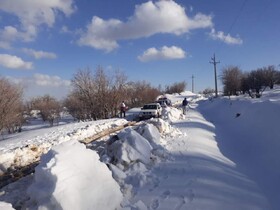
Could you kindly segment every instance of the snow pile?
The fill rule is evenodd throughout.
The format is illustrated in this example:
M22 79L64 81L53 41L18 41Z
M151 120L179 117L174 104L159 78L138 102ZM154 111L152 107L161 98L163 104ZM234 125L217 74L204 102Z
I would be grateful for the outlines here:
M162 119L167 120L167 121L172 123L173 122L183 118L183 116L182 111L176 108L172 107L167 107L162 110Z
M153 148L153 149L157 149L159 146L161 142L161 137L159 131L154 125L146 123L144 123L137 128L137 132L141 135L146 139L147 139Z
M39 161L41 155L47 152L51 146L51 144L49 143L45 143L40 146L34 145L33 144L26 146L22 148L17 148L14 150L7 153L0 153L0 163L2 167L0 169L0 175L4 173L9 168L19 167L28 165L34 162Z
M2 202L0 200L0 209L3 210L14 210L14 209L10 203Z
M180 129L174 128L169 122L162 120L164 119L156 118L158 119L153 118L149 120L146 122L153 124L159 131L164 138L169 137L174 137L179 136L184 134L179 130Z
M35 209L41 208L52 209L60 208L65 209L113 209L117 208L142 209L146 206L140 201L132 203L128 200L137 194L138 190L145 185L154 185L157 181L157 177L151 174L151 168L156 164L167 160L169 154L163 146L166 145L165 136L177 136L183 134L178 130L171 126L170 123L161 119L152 119L146 122L141 123L139 127L125 129L109 140L100 155L101 163L96 153L89 150L77 141L100 131L126 123L126 120L120 120L112 119L108 121L101 121L88 124L69 130L60 128L59 134L63 134L55 140L49 137L57 137L56 131L52 131L48 135L36 136L42 143L37 145L38 141L25 147L15 149L12 153L5 153L6 163L10 160L10 164L25 164L35 158L39 159L41 154L47 152L49 148L53 147L47 154L42 156L41 163L36 169L34 177L34 183L28 188L28 193L24 192L23 197L24 208ZM176 120L176 109L170 107L168 116ZM15 204L16 200L11 199L11 203ZM110 204L107 204L107 200L111 200ZM107 167L110 167L111 173ZM26 202L29 196L30 200Z
M58 128L47 129L48 133L44 134L37 135L30 139L26 139L26 141L21 141L14 144L15 148L11 148L7 151L8 150L0 147L0 163L1 167L0 170L0 174L3 174L8 168L13 167L19 167L28 165L34 162L39 160L41 155L47 152L53 145L57 145L63 142L73 140L78 140L80 141L84 139L94 135L102 131L122 125L128 122L124 119L113 119L108 120L95 121L83 123L61 126Z
M115 141L109 148L109 155L115 159L116 163L119 167L123 167L134 162L139 161L145 164L148 164L150 160L151 153L152 147L148 141L143 137L131 128L127 128L117 134L119 135L118 136L119 140Z
M190 96L188 97L192 96L196 96L198 95L190 91L185 90L185 91L182 92L178 95L185 96ZM175 94L173 95L177 95L179 94Z
M133 209L137 209L136 207L142 206L141 202L137 204L131 204L128 200L136 194L139 188L150 182L155 178L150 175L150 169L157 161L159 162L166 159L167 155L165 149L161 145L161 136L157 128L153 125L145 122L135 129L127 128L117 134L117 137L109 142L105 154L101 155L101 159L105 161L109 166L113 174L113 176L120 186L125 198L122 204L123 208Z
M274 89L270 90L268 90L264 91L262 95L261 100L266 100L277 103L280 103L280 85L275 85Z
M46 155L42 156L41 163L36 167L34 183L29 187L28 192L31 199L27 205L28 209L65 209L69 210L84 209L111 209L113 210L119 207L122 200L122 194L118 185L112 177L111 172L105 164L100 162L98 154L92 150L86 149L86 146L76 141L68 141L52 148Z
M88 125L85 127L80 128L76 130L71 133L69 133L65 136L60 138L60 141L63 141L64 139L68 140L71 139L75 139L80 141L84 140L84 139L94 135L103 131L109 129L123 125L127 123L127 120L123 119L115 119L114 121L104 122L104 123Z
M202 95L193 93L190 91L184 91L180 93L168 94L166 94L166 96L170 101L171 99L171 101L173 105L174 106L178 107L182 105L182 102L184 98L188 98L187 99L190 103L194 103L204 98Z

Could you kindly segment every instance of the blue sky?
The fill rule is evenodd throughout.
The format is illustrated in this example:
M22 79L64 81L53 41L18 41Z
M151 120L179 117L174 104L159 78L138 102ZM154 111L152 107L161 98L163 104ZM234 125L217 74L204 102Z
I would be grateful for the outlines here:
M215 0L210 1L206 0L149 1L133 0L57 0L47 1L29 0L0 0L0 76L6 77L16 82L24 85L26 97L47 94L60 98L65 97L70 88L70 80L78 69L84 69L88 67L94 70L99 64L109 72L119 69L125 73L130 81L146 80L155 86L160 85L164 87L175 82L187 81L189 91L191 87L191 76L195 75L195 93L209 87L214 88L214 79L213 66L209 62L214 53L220 63L217 67L218 75L222 68L229 65L236 65L246 71L269 65L279 66L280 44L280 2L276 0L237 0L233 1Z

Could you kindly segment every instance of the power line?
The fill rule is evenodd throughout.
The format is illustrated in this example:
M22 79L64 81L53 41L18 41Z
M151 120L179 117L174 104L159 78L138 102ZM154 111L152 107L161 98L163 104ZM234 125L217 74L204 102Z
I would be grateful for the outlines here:
M243 2L240 8L239 9L238 13L237 14L234 19L229 28L226 32L227 32L226 35L229 35L231 32L234 26L237 22L239 18L242 13L245 6L248 0L243 0ZM219 52L220 50L220 44L219 47L216 48L216 52Z
M194 93L194 78L195 78L193 74L191 78L192 78L192 93Z
M210 59L213 61L208 62L214 65L214 70L215 84L215 97L218 97L217 81L217 79L216 66L219 62L220 64L220 61L216 61L215 54L214 52L214 56Z
M228 35L230 33L233 27L236 23L240 16L244 8L246 3L247 3L248 0L244 0L241 6L237 15L234 20L230 26L229 30L228 31Z

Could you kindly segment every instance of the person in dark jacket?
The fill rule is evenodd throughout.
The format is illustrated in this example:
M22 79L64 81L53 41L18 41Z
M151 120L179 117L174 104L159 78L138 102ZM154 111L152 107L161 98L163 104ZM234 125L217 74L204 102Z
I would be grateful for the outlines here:
M184 98L183 102L182 103L183 110L183 114L186 114L186 112L188 104L187 98Z

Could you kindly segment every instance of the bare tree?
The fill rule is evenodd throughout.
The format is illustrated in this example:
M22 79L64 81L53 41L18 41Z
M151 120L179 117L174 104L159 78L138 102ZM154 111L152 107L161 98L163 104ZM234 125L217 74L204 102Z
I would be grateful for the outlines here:
M73 117L76 120L80 120L84 121L84 120L88 119L89 115L88 114L88 107L84 100L80 100L80 96L75 92L71 92L64 101L63 103L64 107L67 107L68 111Z
M250 73L246 72L244 72L241 79L241 85L240 89L242 94L249 93L250 95Z
M269 86L271 90L275 86L273 85L278 83L278 79L280 84L280 73L276 70L275 66L268 66L266 67L256 69L258 70L253 70L249 72L243 74L241 81L241 89L243 93L248 93L252 98L257 97L261 97L262 94L264 90Z
M128 93L127 76L122 72L118 70L116 71L115 71L112 81L111 89L108 104L109 102L109 107L111 107L111 116L117 116L117 115L119 111L120 105L122 101L128 101Z
M23 92L22 87L12 83L6 79L2 78L0 78L0 132L2 132L5 128L9 132L14 132L17 130L21 130L21 128L23 121L23 109L22 96Z
M211 97L214 96L215 92L216 91L212 88L207 88L203 90L202 93L204 95L207 97Z
M48 95L44 95L46 96L39 97L32 99L32 108L35 109L39 110L43 121L48 121L51 127L52 125L53 127L55 119L56 120L59 120L60 116L61 108L62 110L60 102L58 101L54 98Z
M257 96L255 97L260 98L262 94L266 88L268 84L266 80L265 73L265 72L262 68L258 68L260 69L254 70L249 73L248 82L250 89L250 96L252 97Z
M76 102L80 101L81 105L81 109L83 109L86 115L81 118L86 119L95 119L96 121L97 117L95 111L97 108L95 101L96 90L96 86L93 75L89 68L84 69L86 70L79 70L74 76L74 77L71 82L72 82L73 91L72 91L71 95L72 99L73 97L77 98L75 100Z
M110 84L110 80L109 76L107 76L103 68L99 66L95 72L94 77L95 77L94 80L96 88L95 100L96 108L95 112L97 113L98 117L99 118L103 119L105 118L109 118L111 110L110 103L111 98L110 100L111 93L110 95L111 89Z
M280 84L280 72L278 71L277 70L275 77L276 75L276 80L275 84Z
M161 93L159 89L157 88L152 87L151 84L145 81L140 81L142 82L130 82L128 85L128 93L129 91L128 98L130 99L129 103L132 107L139 106L143 106L144 104L154 102L156 99Z
M166 93L171 94L176 93L180 93L186 90L187 85L188 84L184 81L180 82L177 82L171 85L167 86L166 85L165 92Z
M224 94L229 96L232 95L238 95L238 94L241 89L241 82L243 73L242 72L237 66L227 66L222 69L222 72L221 79L224 86Z
M124 101L127 96L126 93L126 82L127 78L122 72L116 71L114 75L109 75L101 66L97 66L99 67L93 72L88 69L78 71L75 75L72 81L73 90L66 100L68 104L67 106L71 114L81 120L92 119L94 120L108 118L117 115L119 106L119 105L123 99Z
M275 66L271 65L270 66L264 67L263 68L263 77L264 75L265 84L263 85L270 87L268 88L273 89L274 85L275 84L276 84L278 79L277 76L277 72Z

